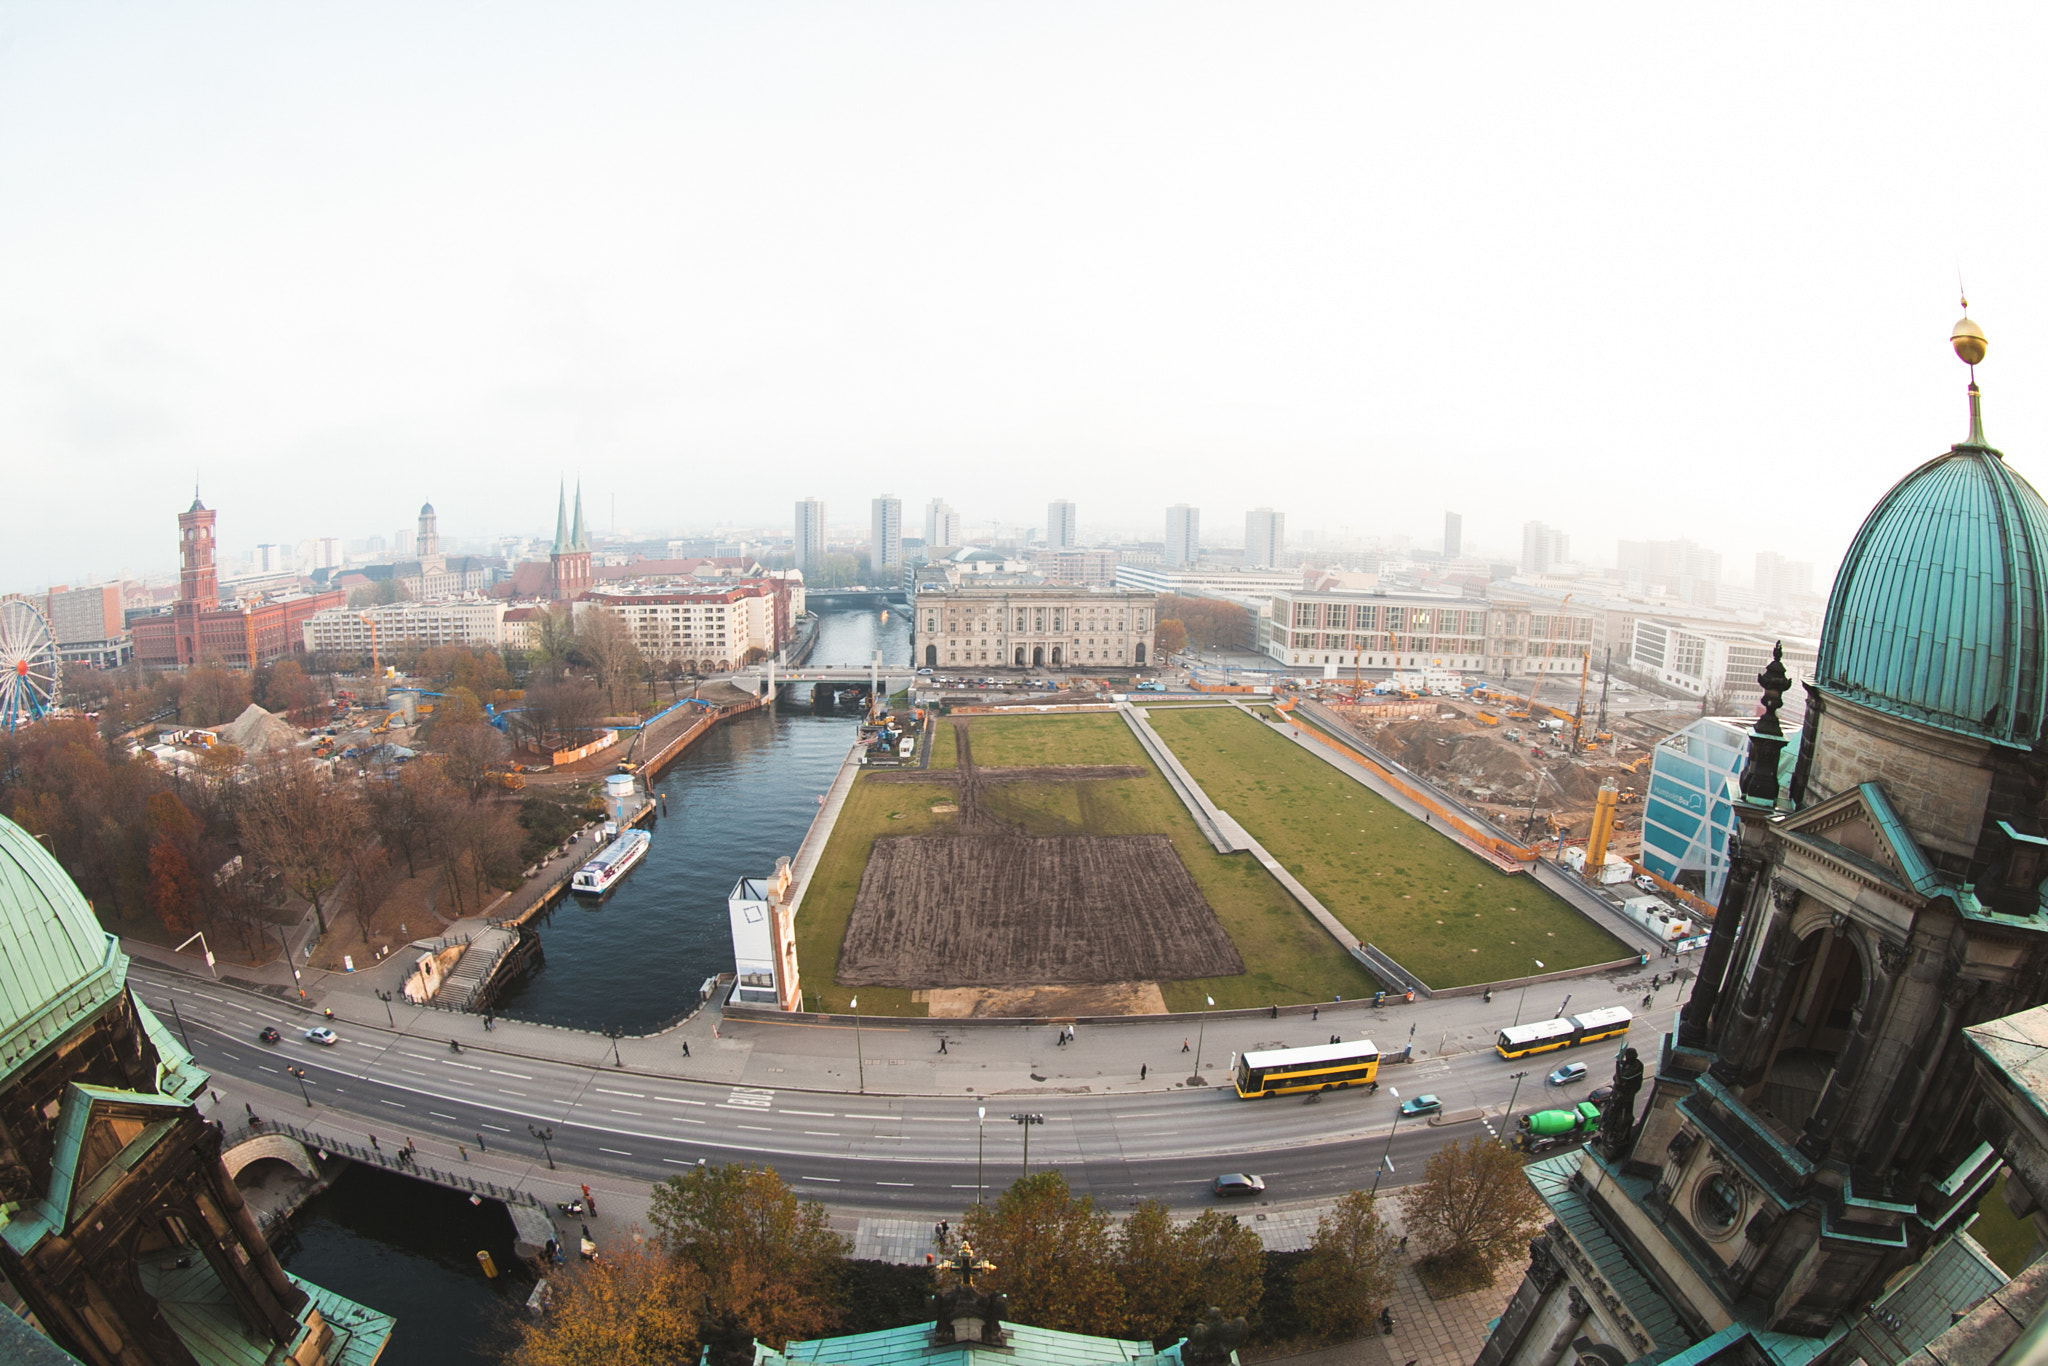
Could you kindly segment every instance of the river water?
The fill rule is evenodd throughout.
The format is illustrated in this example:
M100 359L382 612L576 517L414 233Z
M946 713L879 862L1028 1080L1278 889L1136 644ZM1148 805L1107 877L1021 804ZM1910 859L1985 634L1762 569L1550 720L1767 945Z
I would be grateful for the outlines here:
M855 717L786 710L756 713L719 724L656 782L669 804L647 856L612 897L598 905L568 901L541 927L546 964L501 1003L503 1014L552 1023L645 1030L691 1009L703 979L733 969L725 897L739 876L772 873L776 857L794 855L854 735ZM381 1366L485 1366L500 1361L516 1311L531 1287L521 1274L486 1280L474 1257L488 1247L500 1268L514 1269L511 1222L501 1207L379 1170L356 1167L293 1219L299 1240L282 1255L291 1270L399 1319ZM901 667L911 653L907 612L837 611L822 617L811 664L864 666L879 647L885 663Z

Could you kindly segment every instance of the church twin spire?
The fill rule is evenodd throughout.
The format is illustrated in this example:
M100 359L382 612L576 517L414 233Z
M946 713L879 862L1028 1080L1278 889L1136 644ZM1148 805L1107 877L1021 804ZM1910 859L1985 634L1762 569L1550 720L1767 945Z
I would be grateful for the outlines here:
M573 531L569 518L565 480L558 492L558 510L557 525L552 549L554 554L558 555L571 551L587 551L589 547L581 500L580 477L575 500Z

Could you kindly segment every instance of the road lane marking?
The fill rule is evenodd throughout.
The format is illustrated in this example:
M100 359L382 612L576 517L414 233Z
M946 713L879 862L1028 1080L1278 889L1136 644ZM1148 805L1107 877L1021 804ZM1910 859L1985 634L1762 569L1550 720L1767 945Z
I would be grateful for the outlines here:
M402 1055L423 1061L432 1061L436 1059L429 1055L424 1055L412 1054L408 1052L402 1052Z
M456 1062L451 1059L441 1059L445 1064L454 1066L468 1070L474 1070L481 1071L486 1069L479 1066Z
M841 1135L836 1132L824 1131L801 1131L807 1136L825 1136L836 1137Z
M686 1160L663 1158L662 1162L673 1165L680 1165L688 1167L692 1167L699 1164Z
M508 1133L512 1131L508 1127L495 1125L487 1123L482 1123L480 1127L496 1131Z
M501 1094L505 1094L525 1098L525 1093L509 1090L502 1088L497 1088Z
M775 1132L772 1128L761 1126L737 1125L736 1128L743 1130L748 1130L760 1132Z
M188 994L204 999L223 1004L227 1003L225 999L202 992L196 991L190 991Z
M280 1074L278 1069L258 1064L259 1069L270 1073L274 1075Z
M964 1117L943 1117L928 1116L919 1118L918 1123L968 1123L977 1121Z
M691 1119L684 1117L678 1117L677 1122L696 1125L706 1125L707 1121Z
M493 1068L488 1070L497 1075L529 1080L533 1079L531 1075L508 1072Z
M615 1114L624 1115L635 1117L642 1117L642 1112L628 1111L620 1109L611 1109L610 1112Z
M223 1055L237 1061L242 1061L241 1057L223 1048L219 1050Z
M899 1116L891 1115L885 1116L879 1115L859 1114L848 1112L843 1117L855 1119L890 1121L898 1120Z
M616 1155L627 1156L633 1155L626 1151L600 1147L599 1151Z
M408 1108L402 1103L396 1102L385 1099L379 1098L379 1103L396 1108Z
M732 1087L726 1102L720 1102L720 1108L736 1108L767 1109L771 1107L775 1094L773 1089L747 1087Z
M230 1007L244 1013L250 1013L249 1008L240 1004L230 1001L223 1003Z
M840 1183L840 1179L820 1176L814 1176L806 1178L799 1178L800 1181L804 1181L827 1182L836 1184Z
M457 1117L445 1115L439 1112L428 1111L428 1113L433 1116L453 1121L457 1119Z
M593 1087L592 1089L600 1093L617 1096L635 1098L646 1098L645 1093L635 1093L612 1090L607 1088Z
M827 1118L834 1117L833 1112L814 1112L803 1110L785 1109L777 1113L791 1115Z
M908 1188L912 1188L915 1183L884 1181L877 1181L875 1184L879 1186L884 1186Z
M982 1187L970 1184L965 1185L956 1183L950 1188L957 1189L981 1189Z

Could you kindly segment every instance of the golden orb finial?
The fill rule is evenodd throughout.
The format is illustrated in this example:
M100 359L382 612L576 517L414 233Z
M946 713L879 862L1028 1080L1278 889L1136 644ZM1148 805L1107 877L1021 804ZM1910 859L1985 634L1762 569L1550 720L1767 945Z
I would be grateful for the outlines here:
M1982 362L1987 352L1988 342L1982 330L1967 315L1967 296L1962 299L1964 315L1952 330L1951 343L1958 357L1971 366Z

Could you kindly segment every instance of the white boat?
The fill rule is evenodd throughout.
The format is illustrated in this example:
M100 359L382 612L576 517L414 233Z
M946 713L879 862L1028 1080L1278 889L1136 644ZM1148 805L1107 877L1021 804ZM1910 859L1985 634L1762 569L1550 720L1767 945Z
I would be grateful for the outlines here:
M630 829L622 833L576 872L572 880L571 889L574 893L601 896L611 891L631 868L646 854L652 837L645 831Z

